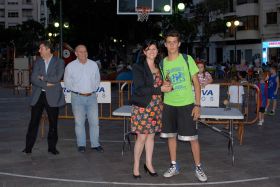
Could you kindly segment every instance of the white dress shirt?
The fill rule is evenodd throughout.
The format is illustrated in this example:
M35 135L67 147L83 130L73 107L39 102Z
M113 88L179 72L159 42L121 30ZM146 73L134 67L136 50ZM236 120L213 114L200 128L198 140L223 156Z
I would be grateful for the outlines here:
M66 88L74 92L85 93L89 93L96 92L97 89L100 83L100 76L99 69L96 62L92 61L89 58L85 64L80 63L78 59L76 59L67 65L65 69L64 77L64 81Z
M43 58L45 65L45 71L47 75L47 71L51 60L53 56L52 54L51 56L48 60L48 61L44 59ZM41 90L45 92L45 89L43 89Z

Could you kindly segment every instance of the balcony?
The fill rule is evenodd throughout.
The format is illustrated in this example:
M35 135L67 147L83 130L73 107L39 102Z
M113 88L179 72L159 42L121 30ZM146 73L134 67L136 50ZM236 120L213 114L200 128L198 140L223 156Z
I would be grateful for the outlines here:
M246 4L237 5L236 8L236 15L238 15L240 17L254 15L258 15L259 13L259 4L255 3L248 3Z
M264 25L263 33L264 37L268 37L275 36L277 35L279 38L280 34L280 24L268 24Z
M237 0L237 5L247 4L258 3L258 0Z

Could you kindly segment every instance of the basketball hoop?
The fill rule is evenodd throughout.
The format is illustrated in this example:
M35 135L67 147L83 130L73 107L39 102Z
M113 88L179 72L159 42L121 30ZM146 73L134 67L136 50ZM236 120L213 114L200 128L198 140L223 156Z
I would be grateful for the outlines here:
M142 21L147 21L149 17L149 13L151 12L151 8L147 7L137 7L136 10L138 18L137 21L144 22Z

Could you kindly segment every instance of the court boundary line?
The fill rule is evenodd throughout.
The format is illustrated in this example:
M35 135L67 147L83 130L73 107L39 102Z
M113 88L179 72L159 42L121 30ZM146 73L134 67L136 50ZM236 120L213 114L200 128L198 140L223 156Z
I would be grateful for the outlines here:
M177 184L171 183L137 183L121 182L117 182L111 181L113 182L105 181L97 181L85 180L71 179L61 178L43 177L35 176L19 174L3 172L0 172L0 175L8 176L12 177L16 177L33 179L44 180L62 182L69 182L78 183L97 184L108 184L121 185L140 186L194 186L192 185L199 186L206 185L225 184L229 184L240 183L257 181L268 180L271 178L269 177L263 177L247 179L234 180L226 181L214 182L210 182L200 183L202 182L196 183L175 183Z

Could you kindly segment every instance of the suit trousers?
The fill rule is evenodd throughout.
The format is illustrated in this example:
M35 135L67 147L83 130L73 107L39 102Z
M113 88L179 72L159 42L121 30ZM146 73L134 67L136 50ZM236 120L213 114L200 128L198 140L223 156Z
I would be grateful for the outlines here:
M59 111L59 107L50 107L47 101L46 97L46 93L42 91L40 96L37 102L34 106L31 106L31 118L28 129L26 137L26 145L25 150L31 152L32 149L35 143L37 137L38 131L39 126L42 115L44 109L46 110L49 122L48 142L48 150L52 150L56 149L56 145L58 140L57 128L57 124Z

